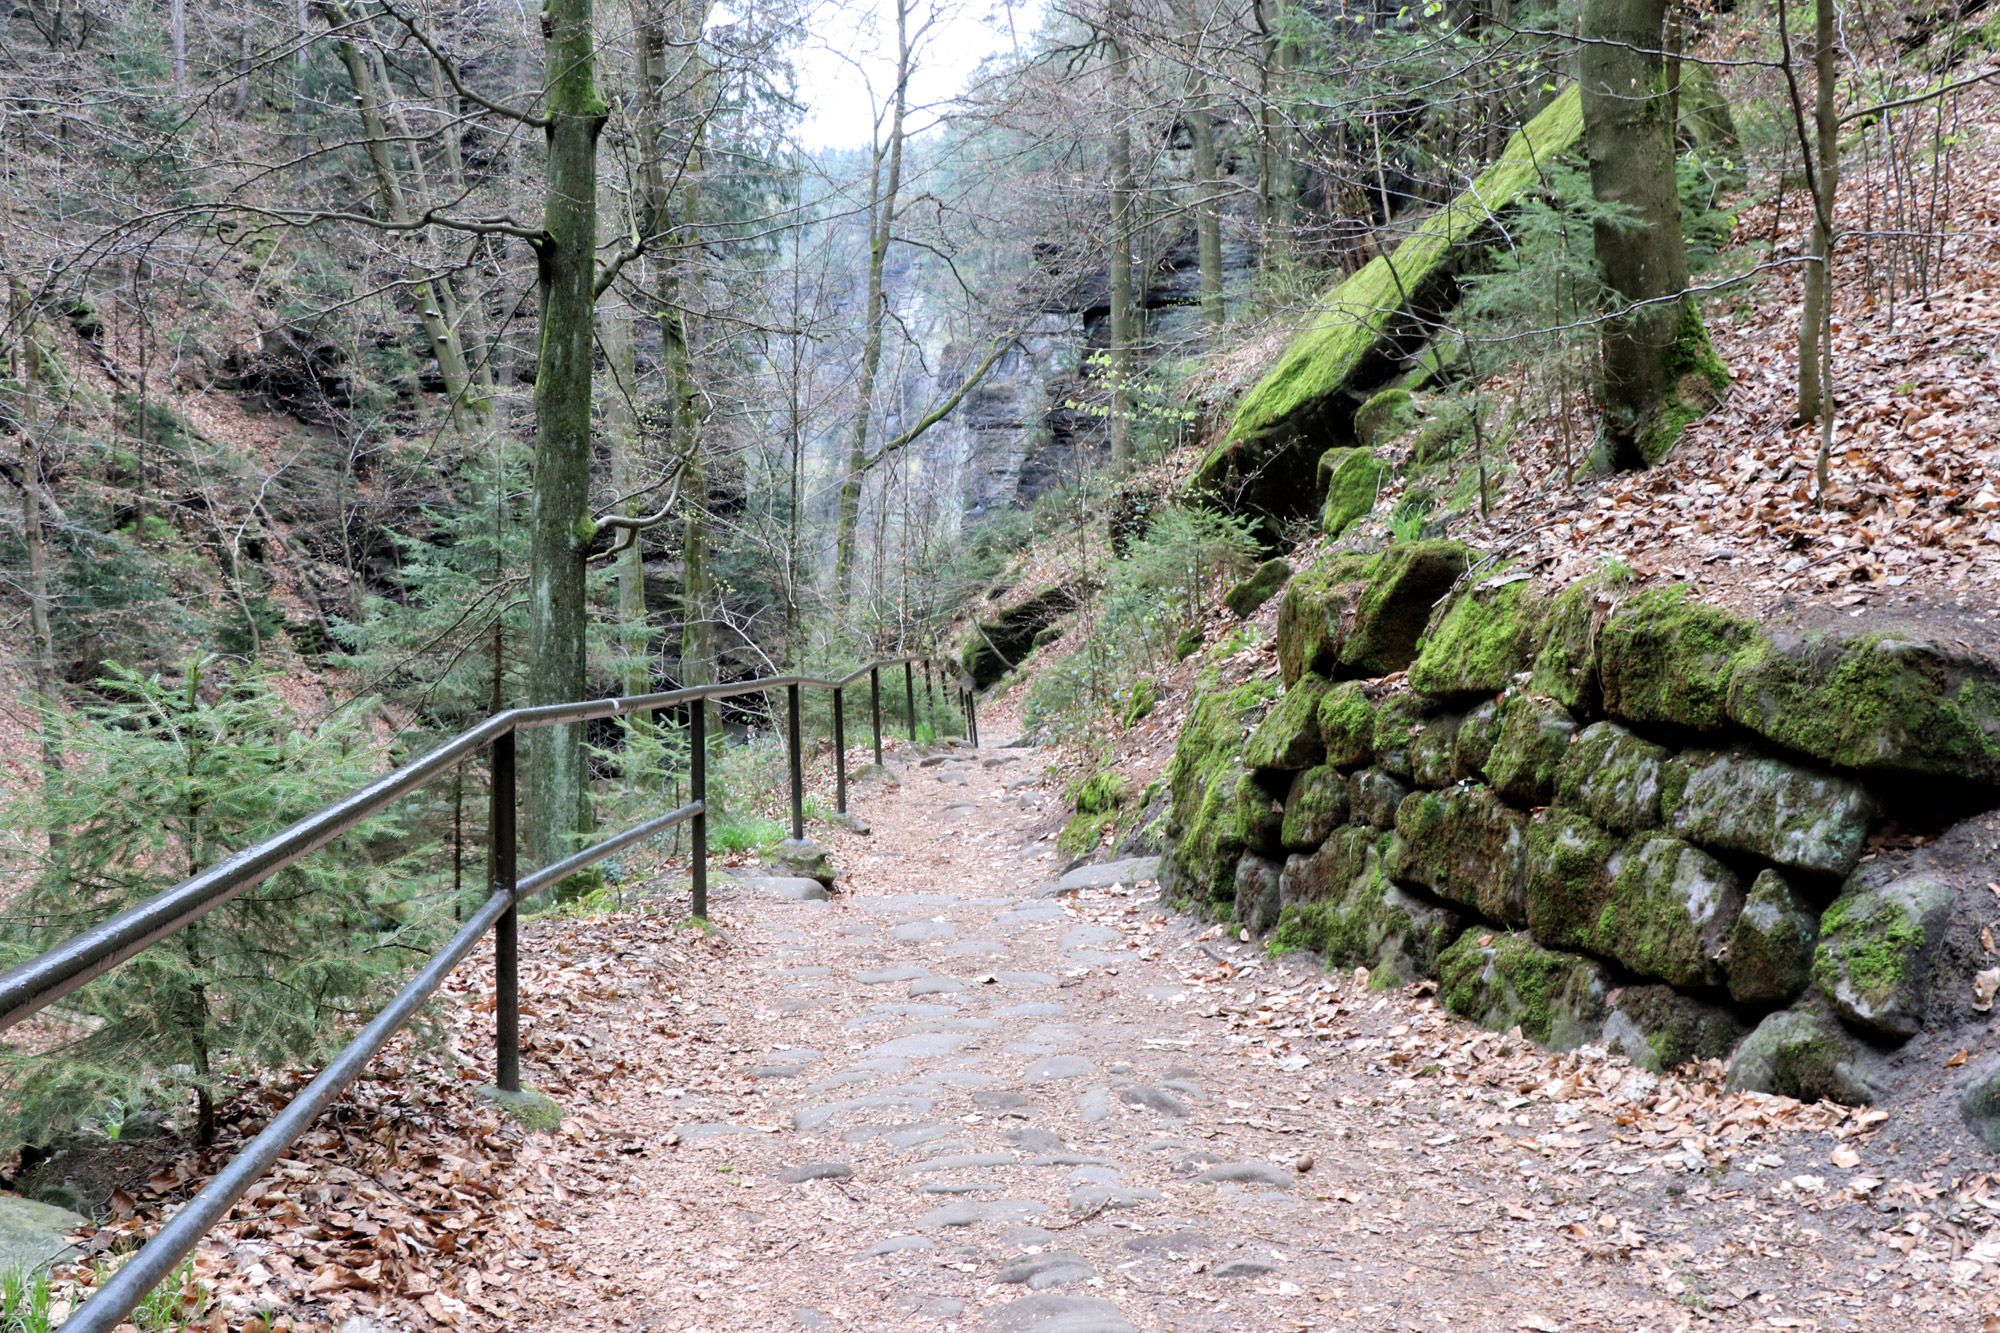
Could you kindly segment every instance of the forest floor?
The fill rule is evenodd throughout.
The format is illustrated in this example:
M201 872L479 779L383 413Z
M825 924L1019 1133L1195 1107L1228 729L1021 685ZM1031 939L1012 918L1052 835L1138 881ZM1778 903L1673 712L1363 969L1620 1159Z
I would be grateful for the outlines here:
M1885 1114L1720 1092L1714 1067L1661 1080L1589 1050L1557 1055L1447 1016L1423 986L1381 993L1302 957L1278 958L1161 907L1149 881L1046 895L1062 866L1050 837L1062 814L1035 750L1008 747L1010 719L988 716L989 749L890 759L899 782L860 788L853 803L873 832L833 837L844 890L829 903L797 903L738 888L714 910L721 933L693 943L657 908L539 924L525 934L526 1076L558 1093L570 1114L556 1135L491 1130L512 1155L490 1187L501 1215L475 1262L424 1256L412 1298L320 1275L317 1308L420 1326L527 1329L1461 1330L2000 1329L2000 1244L1947 1220L1996 1209L1990 1176L1886 1180L1867 1172ZM459 995L480 1027L486 970L476 969Z

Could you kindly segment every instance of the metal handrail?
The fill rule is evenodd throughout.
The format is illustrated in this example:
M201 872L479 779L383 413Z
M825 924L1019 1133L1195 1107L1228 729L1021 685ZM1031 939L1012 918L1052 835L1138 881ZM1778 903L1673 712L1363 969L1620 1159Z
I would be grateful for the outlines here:
M495 931L496 1084L504 1091L519 1092L518 903L644 838L682 823L691 823L691 915L707 917L706 710L699 702L786 688L793 838L803 838L803 765L799 706L802 687L832 690L837 811L847 812L843 690L868 677L875 761L882 761L880 668L903 665L908 724L912 741L918 728L913 664L923 662L927 695L931 700L931 658L879 658L838 679L786 675L640 695L519 708L497 714L424 755L192 877L0 975L0 1031L4 1031L287 867L395 801L490 746L492 771L489 835L493 850L493 891L484 905L328 1066L62 1325L62 1333L110 1333L163 1280L422 1006L490 928ZM689 737L689 802L520 878L516 875L515 735L520 730L685 706ZM976 701L966 681L946 679L940 666L939 683L956 692L969 737L977 745Z

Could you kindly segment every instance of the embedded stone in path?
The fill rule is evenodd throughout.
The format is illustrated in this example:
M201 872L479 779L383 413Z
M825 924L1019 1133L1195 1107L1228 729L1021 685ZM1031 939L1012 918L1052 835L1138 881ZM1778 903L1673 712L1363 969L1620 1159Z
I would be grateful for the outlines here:
M1015 1222L1038 1216L1048 1211L1047 1206L1037 1201L1013 1199L978 1202L962 1202L941 1207L920 1217L915 1224L921 1230L968 1226L984 1222Z
M918 1058L934 1058L950 1055L974 1034L962 1032L933 1032L915 1034L893 1039L869 1051L867 1055Z
M1270 1185L1289 1189L1296 1181L1291 1172L1268 1163L1254 1162L1222 1163L1210 1168L1196 1177L1197 1181L1213 1183L1249 1183Z
M1033 1127L1022 1127L1007 1132L1001 1135L1002 1140L1031 1152L1060 1152L1067 1146L1060 1136L1049 1130Z
M825 886L815 879L790 876L744 878L738 882L768 898L802 902L826 902L830 898Z
M1112 1158L1064 1152L1054 1152L1028 1159L1021 1164L1027 1166L1117 1167L1117 1162ZM1021 1131L1026 1132L1046 1133L1046 1131Z
M1124 1242L1124 1247L1136 1253L1164 1253L1171 1258L1199 1249L1206 1248L1210 1243L1209 1238L1201 1232L1189 1230L1180 1230L1175 1232L1135 1236Z
M1119 1100L1128 1105L1145 1108L1172 1118L1187 1118L1193 1113L1182 1100L1164 1089L1143 1085L1134 1085L1120 1089Z
M963 1299L948 1297L937 1297L927 1301L916 1311L920 1317L940 1321L956 1319L963 1313L966 1303Z
M794 1114L794 1127L802 1131L810 1131L822 1127L846 1111L866 1109L901 1109L919 1115L928 1113L935 1103L933 1098L907 1095L877 1094L803 1108Z
M1004 1187L1002 1182L994 1180L976 1180L967 1182L936 1182L924 1184L918 1187L920 1193L952 1195L969 1194L997 1190Z
M1086 1281L1097 1276L1096 1271L1082 1256L1069 1251L1056 1251L1039 1254L1021 1255L1007 1262L994 1280L1002 1284L1024 1284L1032 1290L1042 1290L1078 1281Z
M998 1307L987 1326L995 1333L1137 1333L1112 1302L1104 1299L1041 1293Z
M926 1237L911 1235L891 1236L863 1250L863 1257L870 1257L879 1255L912 1251L930 1251L935 1248L934 1243Z
M1009 1153L979 1153L929 1159L898 1168L898 1175L918 1174L933 1171L1015 1165L1015 1158Z
M991 1010L993 1017L1002 1019L1011 1018L1052 1017L1062 1016L1066 1011L1062 1003L1043 1001L1019 1004Z
M1061 906L1053 903L1030 903L1011 907L999 913L995 919L996 926L1003 929L1024 925L1066 919L1067 913Z
M1059 1080L1087 1076L1096 1072L1096 1066L1085 1057L1074 1055L1056 1055L1037 1060L1027 1069L1025 1077L1029 1082Z
M973 1098L974 1103L982 1110L994 1112L1004 1112L1026 1107L1031 1104L1031 1099L1023 1094L1005 1091L988 1090L975 1092Z
M957 930L950 922L924 919L901 922L894 926L890 933L898 940L913 943L921 943L952 937Z
M760 1134L766 1132L750 1125L724 1122L685 1124L675 1130L683 1143L691 1143L719 1137Z
M1008 952L1007 947L999 942L982 939L957 940L943 947L942 953L944 957L955 958L1003 955Z
M750 1071L753 1078L770 1079L795 1077L812 1064L823 1058L821 1052L808 1048L775 1053L767 1058L767 1063L756 1066Z
M1000 971L992 974L998 982L1004 985L1051 988L1059 985L1059 978L1052 974L1028 971Z
M908 993L913 998L926 995L959 993L967 989L967 983L957 978L937 976L924 976L911 981Z
M1080 866L1062 875L1057 882L1058 887L1066 890L1099 889L1120 885L1128 886L1158 878L1159 857L1141 857L1099 864Z
M1131 960L1131 955L1095 949L1073 949L1065 952L1062 956L1062 961L1065 966L1100 966L1125 963Z
M929 975L927 969L914 965L900 965L887 968L853 974L854 980L867 985L875 985L911 981Z
M1072 1192L1067 1201L1068 1210L1075 1214L1088 1214L1104 1209L1128 1209L1136 1207L1143 1202L1157 1201L1164 1197L1160 1190L1148 1188L1122 1188L1089 1183Z
M789 978L817 978L831 975L832 968L822 965L802 965L778 969L774 975Z
M1059 942L1059 947L1065 950L1087 948L1120 942L1122 936L1114 929L1094 925L1084 924L1073 927L1064 933Z
M1089 1089L1078 1095L1077 1102L1080 1118L1086 1122L1100 1122L1109 1118L1110 1114L1109 1089L1101 1086Z
M1216 1278L1240 1278L1260 1276L1276 1271L1278 1264L1267 1260L1244 1257L1225 1261L1209 1270L1209 1276Z
M777 1179L785 1183L801 1183L813 1180L847 1178L854 1174L850 1164L843 1162L820 1162L783 1167L777 1174Z
M896 1148L903 1149L939 1140L957 1131L955 1126L930 1125L899 1128L883 1135L884 1139Z

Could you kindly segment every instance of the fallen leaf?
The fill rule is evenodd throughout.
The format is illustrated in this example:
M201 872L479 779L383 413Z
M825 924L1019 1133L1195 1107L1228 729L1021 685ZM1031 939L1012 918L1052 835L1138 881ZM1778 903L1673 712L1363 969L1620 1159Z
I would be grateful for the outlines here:
M1852 1169L1858 1166L1860 1162L1859 1155L1851 1147L1842 1146L1834 1150L1830 1156L1830 1161L1833 1166L1843 1169Z
M1992 1008L1996 993L2000 993L2000 967L1978 971L1973 980L1973 1006L1976 1011L1985 1012Z
M1969 1057L1968 1049L1960 1048L1945 1062L1946 1068L1957 1067L1966 1063Z

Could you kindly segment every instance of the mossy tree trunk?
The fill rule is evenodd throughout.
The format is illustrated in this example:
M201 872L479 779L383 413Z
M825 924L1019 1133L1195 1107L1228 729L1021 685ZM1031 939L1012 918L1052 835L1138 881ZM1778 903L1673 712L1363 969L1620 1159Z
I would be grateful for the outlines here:
M537 434L531 515L529 702L538 705L580 699L586 691L586 556L595 531L590 496L595 263L597 142L608 111L596 88L592 0L549 0L543 11L548 154L543 235L535 242L541 301L535 404ZM535 863L546 865L572 851L575 837L587 828L583 726L566 724L531 732L527 839Z
M1820 422L1820 446L1816 463L1816 497L1823 500L1827 487L1833 411L1831 380L1831 264L1834 233L1833 216L1839 178L1839 131L1834 92L1837 12L1834 0L1818 0L1815 9L1815 172L1808 177L1814 210L1804 281L1798 368L1798 414L1801 420Z
M1675 394L1676 349L1690 316L1699 335L1700 322L1686 293L1688 277L1676 183L1671 91L1666 85L1663 51L1667 0L1586 0L1582 23L1584 42L1579 64L1586 152L1596 201L1622 210L1624 217L1599 220L1593 230L1601 276L1622 306L1602 325L1600 464L1614 471L1645 467L1665 451L1656 438L1670 397Z

